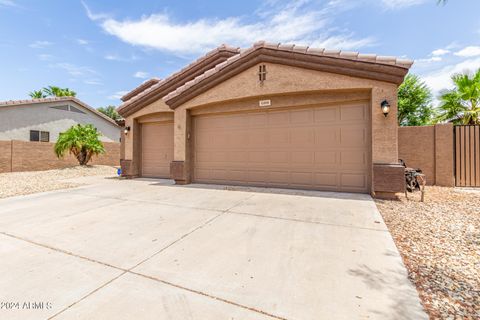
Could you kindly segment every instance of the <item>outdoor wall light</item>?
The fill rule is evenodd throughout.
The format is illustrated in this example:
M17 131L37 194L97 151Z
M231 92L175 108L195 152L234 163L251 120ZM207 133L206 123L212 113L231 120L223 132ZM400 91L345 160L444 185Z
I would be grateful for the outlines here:
M130 130L130 126L126 126L124 129L124 134L127 135Z
M387 100L383 100L381 103L381 108L383 113L386 118L389 113L390 109L390 105Z

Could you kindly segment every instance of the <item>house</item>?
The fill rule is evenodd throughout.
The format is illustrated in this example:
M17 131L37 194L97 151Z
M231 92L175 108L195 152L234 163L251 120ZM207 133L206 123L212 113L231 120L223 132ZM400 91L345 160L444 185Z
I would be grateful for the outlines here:
M105 142L120 142L120 128L113 120L76 98L72 97L55 97L39 99L10 101L0 102L0 140L40 141L43 142L56 142L59 133L63 132L75 124L91 124L97 128L102 134L100 139Z
M123 98L123 103L118 110L125 119L125 133L124 158L121 162L125 176L173 178L177 184L202 183L281 187L346 192L370 193L379 196L389 196L396 192L402 192L404 187L403 167L398 164L397 91L413 62L405 59L291 45L272 44L261 41L244 51L223 45L164 80L153 79L144 83Z

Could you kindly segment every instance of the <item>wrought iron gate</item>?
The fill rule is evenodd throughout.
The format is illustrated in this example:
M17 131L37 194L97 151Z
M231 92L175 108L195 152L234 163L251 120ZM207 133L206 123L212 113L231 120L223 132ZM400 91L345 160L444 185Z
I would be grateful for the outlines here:
M461 187L480 187L480 125L459 125L454 127L455 159L455 185Z

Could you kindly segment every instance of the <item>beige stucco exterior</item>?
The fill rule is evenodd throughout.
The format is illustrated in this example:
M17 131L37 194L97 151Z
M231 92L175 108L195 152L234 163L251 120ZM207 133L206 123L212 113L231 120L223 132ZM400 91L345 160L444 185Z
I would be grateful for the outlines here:
M267 64L268 75L267 79L263 84L259 83L257 74L259 66L254 66L191 100L175 109L175 142L174 161L185 161L186 150L185 146L187 133L183 124L187 116L186 110L190 110L222 101L240 100L249 97L260 97L267 100L270 95L331 90L360 90L364 89L371 90L372 161L374 163L393 163L398 161L397 122L397 85L390 83L322 72L275 64ZM386 99L391 106L390 114L385 118L380 107L381 102Z
M272 101L271 109L305 105L342 103L346 101L362 101L368 103L370 110L370 159L371 171L368 179L373 179L374 164L394 164L398 162L397 99L397 84L387 82L344 75L272 63L265 63L267 70L267 79L261 84L258 79L258 65L253 66L239 73L189 100L172 110L163 100L159 100L128 116L125 120L125 125L131 127L131 131L125 138L125 159L132 160L134 171L138 171L138 154L140 154L138 137L142 119L150 117L174 117L174 160L172 164L172 177L184 183L190 183L191 163L191 117L201 113L220 112L237 112L260 109L257 101L267 99ZM380 105L383 100L387 100L391 106L390 113L386 118L382 113ZM375 189L371 180L369 184L372 191Z

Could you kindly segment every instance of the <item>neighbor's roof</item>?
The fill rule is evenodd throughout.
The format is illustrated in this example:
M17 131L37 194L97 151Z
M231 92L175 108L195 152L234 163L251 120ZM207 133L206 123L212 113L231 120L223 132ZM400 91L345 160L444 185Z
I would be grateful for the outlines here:
M276 57L269 59L273 62L281 60L285 63L294 65L296 61L312 66L317 65L317 69L322 69L328 72L335 72L349 74L354 74L358 76L367 78L375 76L381 78L385 81L400 84L414 61L388 56L380 56L373 54L362 54L355 52L336 50L329 50L321 48L311 48L307 46L299 46L292 44L268 43L264 41L259 41L249 48L241 51L240 54L233 56L209 70L180 86L162 98L173 108L179 105L178 98L186 92L196 90L197 95L201 90L209 90L206 86L199 88L207 82L207 80L215 77L220 73L229 71L250 60L261 55L262 62L269 62L268 57Z
M114 120L100 112L94 108L83 102L77 98L73 97L51 97L49 98L32 99L22 100L18 100L0 101L0 107L13 106L18 106L35 104L44 103L52 103L62 101L72 101L97 115L107 121L117 126L118 126Z
M181 85L208 70L212 68L216 65L226 60L230 57L240 53L240 49L228 46L224 44L209 52L179 71L171 75L165 79L149 85L143 84L132 91L122 98L129 98L118 108L118 112L124 117L161 98Z

